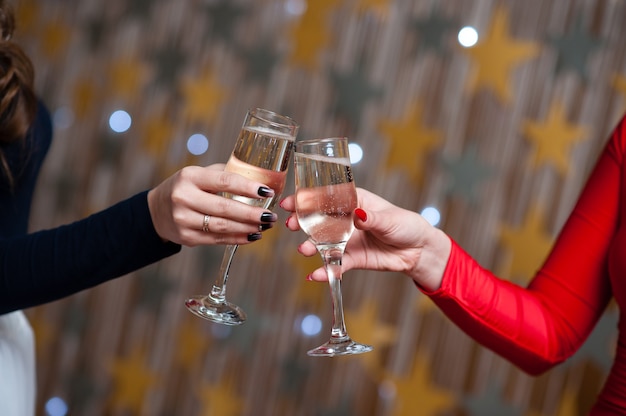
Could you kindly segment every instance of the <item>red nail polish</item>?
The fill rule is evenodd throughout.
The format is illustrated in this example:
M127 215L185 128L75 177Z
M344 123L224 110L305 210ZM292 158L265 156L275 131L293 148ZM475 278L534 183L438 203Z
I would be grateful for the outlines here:
M356 208L354 212L357 217L362 221L364 222L367 221L367 215L365 211L360 208Z
M313 281L312 274L310 274L306 276L306 280L309 281Z
M279 203L279 205L282 209L283 207L283 203L285 199L284 197Z
M286 222L285 220L285 225L288 229L289 225L289 222L291 217L287 217Z

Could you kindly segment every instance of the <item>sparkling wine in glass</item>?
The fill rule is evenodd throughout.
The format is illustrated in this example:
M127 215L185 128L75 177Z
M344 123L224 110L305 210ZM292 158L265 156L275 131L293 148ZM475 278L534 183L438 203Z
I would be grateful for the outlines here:
M353 219L353 212L357 205L357 194L350 162L347 138L327 138L321 139L300 141L296 143L294 155L296 195L296 213L301 228L315 245L323 260L328 277L333 308L333 319L330 340L324 344L307 352L311 356L331 356L364 353L373 350L371 346L360 344L351 339L347 332L344 319L341 289L342 269L342 258L347 243L354 230Z
M223 192L223 196L254 206L261 206L271 211L281 195L285 185L287 172L299 126L291 118L277 114L268 110L257 108L247 112L244 122L232 153L224 169L263 183L275 190L275 195L271 198L255 199ZM209 294L190 297L185 303L188 309L198 316L214 322L229 325L239 325L245 322L246 314L240 307L226 300L226 285L232 261L238 245L227 245L225 251L218 276Z

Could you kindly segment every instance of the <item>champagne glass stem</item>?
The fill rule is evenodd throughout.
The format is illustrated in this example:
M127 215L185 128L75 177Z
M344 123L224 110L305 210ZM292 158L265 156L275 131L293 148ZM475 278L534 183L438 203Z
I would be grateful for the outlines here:
M342 297L341 287L342 271L342 259L344 250L343 247L338 247L334 247L324 248L320 249L320 253L324 262L324 265L327 272L330 289L333 309L333 320L331 334L331 342L344 342L349 340L345 324L344 317Z
M236 251L239 245L226 245L225 251L218 275L209 295L212 301L219 303L225 302L226 294L226 286L230 267Z

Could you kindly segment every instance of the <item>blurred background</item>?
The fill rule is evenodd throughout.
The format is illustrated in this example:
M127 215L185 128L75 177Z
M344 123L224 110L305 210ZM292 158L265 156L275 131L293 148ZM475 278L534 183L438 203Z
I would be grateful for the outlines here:
M35 62L37 90L54 115L55 139L39 183L31 225L33 231L74 221L152 186L184 165L226 162L248 107L263 107L291 116L301 124L299 138L346 135L350 138L356 183L406 208L420 212L455 239L484 266L524 286L540 266L606 140L626 108L626 2L619 0L308 0L63 0L17 0L17 37ZM248 323L227 328L198 319L183 307L187 295L208 292L218 270L223 248L184 248L180 254L127 276L63 300L26 311L36 332L38 352L38 415L459 415L585 415L603 382L613 356L617 310L610 306L583 348L567 362L539 377L529 377L472 340L451 324L403 275L357 271L346 272L343 286L347 328L353 337L376 348L367 355L329 359L308 357L305 352L328 339L332 310L327 285L304 280L322 262L297 255L296 246L305 236L285 230L285 213L278 208L279 223L258 242L239 249L229 282L228 298L247 310ZM294 191L292 175L286 192Z

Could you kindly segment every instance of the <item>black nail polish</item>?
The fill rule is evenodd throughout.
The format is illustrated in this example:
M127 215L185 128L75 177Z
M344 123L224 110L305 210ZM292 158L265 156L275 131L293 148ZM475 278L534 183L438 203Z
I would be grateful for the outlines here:
M275 225L272 223L262 223L264 224L260 224L260 230L263 231L264 231L273 227Z
M252 233L254 234L249 234L247 238L249 242L250 241L256 241L262 238L262 234L260 233Z
M261 222L273 222L277 221L277 214L269 212L266 212L262 214L260 218Z
M259 187L257 192L259 196L264 197L274 196L274 191L271 189L267 187L262 186L260 187Z

